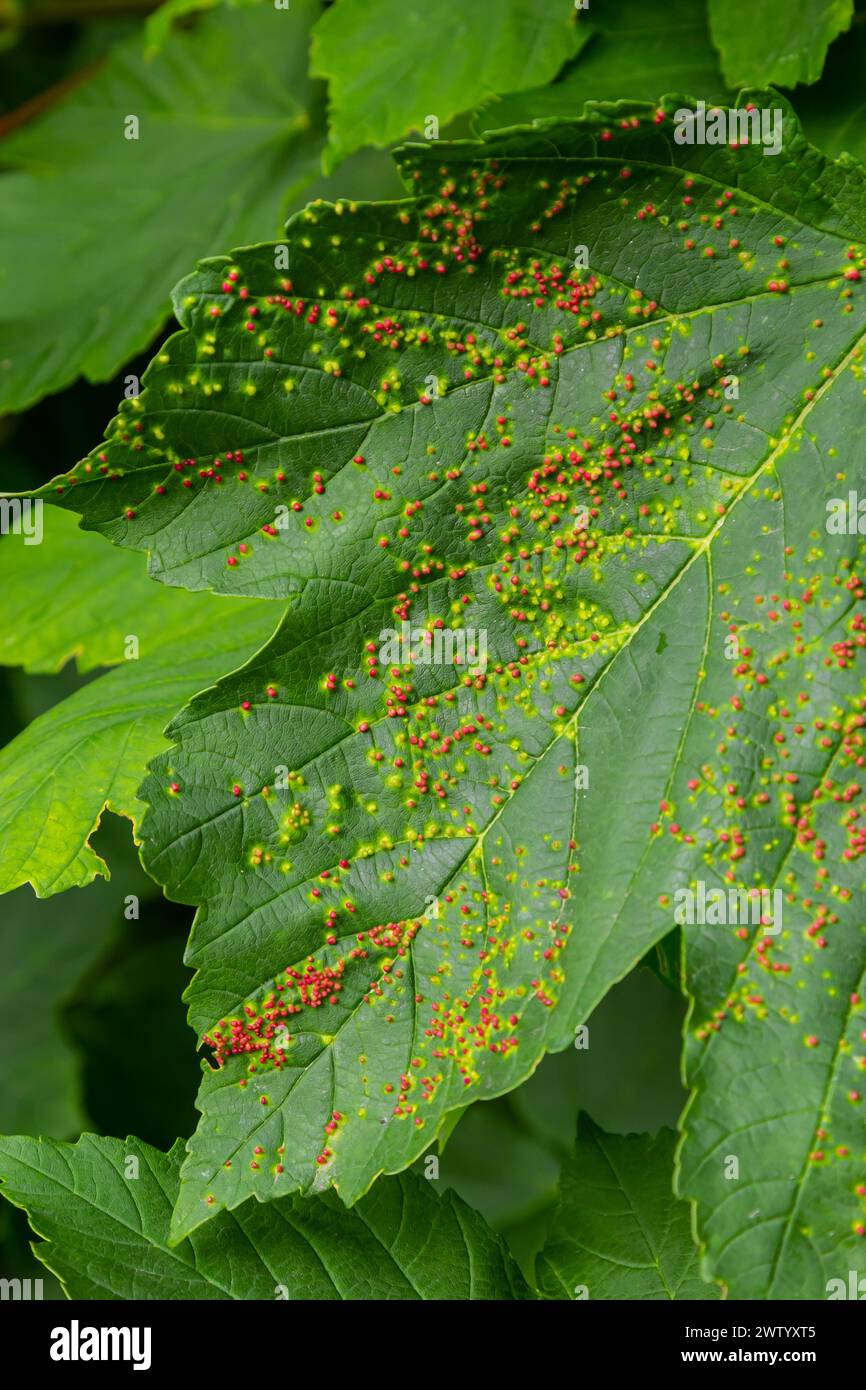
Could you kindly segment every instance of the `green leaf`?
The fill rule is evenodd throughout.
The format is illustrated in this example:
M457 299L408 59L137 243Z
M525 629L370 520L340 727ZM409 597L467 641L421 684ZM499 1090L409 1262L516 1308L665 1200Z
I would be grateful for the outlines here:
M808 137L829 153L837 156L846 151L862 163L866 155L866 103L863 90L862 75L866 66L866 13L856 13L851 28L843 40L831 47L820 82L797 93L796 106Z
M809 148L781 97L754 92L743 99L784 111L783 151L677 144L670 119L641 104L591 109L583 121L402 154L413 197L395 205L316 205L289 227L290 275L275 270L272 246L202 266L177 292L184 330L166 345L90 462L45 491L119 544L150 550L152 574L175 583L290 599L280 631L248 666L191 702L170 728L176 748L153 765L143 834L147 867L176 899L201 905L189 948L191 1022L226 1064L206 1071L174 1229L180 1237L224 1205L334 1183L350 1205L380 1173L398 1171L427 1149L449 1111L519 1085L546 1051L565 1048L607 990L676 925L669 893L700 873L707 830L681 823L690 805L718 826L717 791L700 793L720 737L704 672L735 669L725 656L725 617L739 588L770 595L748 618L778 632L769 610L797 616L818 561L810 558L862 416L864 175ZM487 634L487 667L471 676L442 649L435 664L379 648L400 624ZM289 1018L276 1052L248 1072L249 1052L225 1056L231 1028L258 1058L258 1031ZM861 543L855 535L827 557L832 621L849 590L834 581ZM782 553L790 496L810 500L793 555ZM745 885L764 886L774 862L757 838ZM761 827L771 818L763 800L748 808ZM572 268L582 243L591 268ZM250 1169L255 1144L268 1161Z
M325 165L332 168L349 153L367 144L390 144L412 131L423 131L431 115L443 127L458 114L475 109L492 95L547 83L587 40L589 26L575 23L575 10L569 0L554 0L540 8L533 0L477 0L470 6L455 6L451 0L381 0L373 7L364 0L338 0L314 25L311 55L311 73L328 80L330 136ZM419 62L419 55L432 50L441 60Z
M29 674L54 674L74 658L80 673L122 663L130 628L145 651L161 641L168 630L179 634L191 610L186 595L152 582L140 558L102 543L97 537L82 531L73 515L52 507L42 513L42 542L33 545L23 538L8 536L0 546L0 588L10 604L13 619L0 629L0 665L20 666Z
M64 1297L60 1284L33 1255L29 1238L30 1233L25 1215L6 1203L0 1203L0 1278L42 1279L42 1296L45 1301L62 1301Z
M75 652L84 671L107 662L121 663L39 716L0 751L0 833L4 838L0 893L30 881L40 897L89 883L97 873L108 876L107 864L88 842L106 808L137 823L143 807L136 794L149 759L166 744L161 732L173 714L187 699L245 660L271 633L278 614L272 606L252 600L233 601L169 590L148 580L139 558L121 553L70 525L71 520L52 508L47 511L43 544L34 547L9 536L0 547L0 578L13 620L3 633L0 657L35 671L55 671Z
M705 1253L704 1272L725 1282L733 1298L826 1299L831 1279L866 1273L866 1163L862 1136L866 1071L866 930L863 913L866 729L864 534L838 534L827 524L863 478L859 461L866 447L861 349L858 345L811 408L806 426L788 441L777 471L779 487L750 494L747 515L752 535L767 537L753 549L753 564L737 566L732 557L717 569L712 620L717 635L708 652L695 720L684 738L682 764L700 783L690 796L681 787L674 801L678 823L696 840L690 887L702 880L704 895L759 883L777 896L762 904L771 933L726 912L721 924L690 922L683 926L687 976L692 1002L685 1055L686 1079L694 1093L682 1123L679 1191L697 1203L697 1230ZM726 660L721 631L738 636L740 660Z
M687 92L711 102L724 99L727 92L709 36L705 12L691 0L671 0L662 7L648 6L644 0L607 0L601 13L592 8L592 38L554 83L492 99L475 117L472 125L480 132L552 117L567 119L580 112L585 102L624 99L655 100L669 92Z
M709 23L713 41L720 54L723 72L731 88L771 84L792 87L800 83L813 83L820 77L830 42L850 26L854 11L854 0L792 0L782 6L774 0L708 0Z
M719 1299L719 1289L700 1280L697 1251L691 1235L688 1204L677 1200L672 1193L674 1133L663 1129L656 1135L607 1135L585 1116L580 1117L574 1156L563 1164L560 1203L552 1219L548 1241L538 1260L538 1281L541 1292L553 1299L692 1300Z
M253 602L197 615L191 610L185 623L143 658L131 662L84 687L37 719L0 752L0 832L4 837L4 855L0 878L0 893L29 881L40 897L87 884L98 874L108 877L106 864L88 843L105 809L130 818L136 826L144 806L136 794L147 763L165 743L162 732L173 711L226 670L239 665L266 637L273 625L273 616L263 606Z
M3 1196L27 1212L34 1230L46 1243L35 1248L39 1257L60 1279L69 1297L84 1299L157 1299L450 1300L523 1299L531 1296L514 1262L480 1216L450 1192L439 1198L424 1179L409 1174L377 1184L375 1191L349 1213L332 1194L312 1200L286 1198L266 1207L251 1201L232 1217L225 1215L177 1247L168 1245L169 1222L182 1154L179 1142L168 1156L135 1139L120 1140L84 1135L75 1146L24 1137L0 1138L0 1174Z
M0 194L0 410L19 410L82 375L91 381L106 380L152 340L170 313L170 288L197 256L277 233L285 202L318 174L317 89L306 76L308 25L318 7L310 0L294 0L289 11L266 6L206 14L193 32L172 34L154 62L143 59L141 33L116 48L99 71L39 119L16 130L0 147L4 170ZM138 139L125 138L129 115L139 120Z
M221 0L164 0L146 21L146 35L147 53L149 57L163 46L172 33L176 21L201 11L212 9L220 5ZM273 0L222 0L226 8L239 8L261 4L277 8ZM286 10L292 8L289 0L280 7Z

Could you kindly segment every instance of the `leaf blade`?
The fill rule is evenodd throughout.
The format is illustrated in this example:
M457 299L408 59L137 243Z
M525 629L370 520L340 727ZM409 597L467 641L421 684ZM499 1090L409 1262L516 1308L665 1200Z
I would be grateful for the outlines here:
M382 1185L350 1214L333 1197L304 1202L292 1198L266 1206L250 1202L233 1217L225 1216L179 1248L168 1243L168 1226L180 1160L180 1143L167 1155L133 1138L122 1141L85 1134L75 1145L17 1137L0 1139L1 1194L27 1212L33 1228L46 1242L37 1248L38 1257L62 1280L69 1298L129 1300L175 1298L212 1299L511 1299L531 1296L501 1240L488 1229L482 1218L452 1193L438 1198L424 1180L408 1174Z
M574 1155L563 1164L560 1202L551 1222L548 1240L538 1259L539 1290L549 1298L628 1299L655 1301L719 1299L719 1289L703 1282L698 1270L699 1256L691 1234L688 1204L677 1200L672 1192L674 1132L662 1129L656 1136L606 1134L585 1116L580 1117Z
M673 808L692 807L717 738L701 707L706 669L720 670L721 581L736 594L761 561L798 615L813 542L802 537L791 579L778 543L787 519L775 496L784 477L807 509L817 425L835 439L819 474L826 492L839 468L838 411L850 430L865 332L859 281L866 205L863 170L834 164L806 144L782 98L757 92L743 99L782 105L785 155L779 165L759 148L682 147L669 132L677 97L658 110L630 103L589 109L582 120L400 155L416 197L391 206L314 205L288 229L292 274L275 283L272 248L256 248L199 269L177 294L183 330L149 371L144 396L112 429L104 451L111 480L77 477L60 499L119 544L152 550L154 574L175 583L287 597L285 623L263 654L186 710L171 731L185 793L168 803L161 763L148 787L147 861L171 894L202 905L190 945L192 1021L201 1034L223 1027L256 1052L249 1019L282 1020L280 993L298 990L289 1053L247 1073L248 1050L206 1076L175 1229L182 1236L220 1203L232 1207L267 1182L224 1161L255 1141L271 1152L288 1142L283 1183L307 1192L334 1180L347 1203L421 1152L467 1095L498 1095L529 1075L544 1050L562 1049L605 992L675 926L666 894L699 872L705 828L682 825ZM408 615L433 634L472 627L489 635L490 660L480 676L379 649ZM150 484L194 454L196 470L217 455L225 482L150 501ZM770 853L750 859L747 886L764 885ZM571 261L580 236L593 251L585 273ZM122 436L134 419L146 448L132 454ZM232 766L208 767L212 747L230 747ZM355 953L358 930L379 934L363 960ZM432 897L444 902L442 918L424 916ZM263 313L245 327L250 297Z
M605 5L603 14L593 14L593 36L552 84L493 98L474 116L473 127L478 133L547 118L567 119L579 112L587 101L654 100L669 92L684 92L711 102L725 100L727 91L710 38L705 13L687 0L674 0L661 11L650 10L639 0L615 0Z
M0 549L0 580L16 617L0 638L0 660L23 665L27 671L54 672L74 655L82 672L110 663L116 669L95 679L39 716L0 751L0 785L4 802L0 818L5 838L0 890L5 893L29 881L40 897L89 884L96 874L107 876L107 865L89 843L106 808L137 822L144 809L136 794L149 759L164 745L163 729L179 706L230 668L239 665L271 634L278 612L255 600L230 601L163 588L148 578L139 560L79 531L70 518L52 508L41 545L31 546L10 536Z
M341 0L314 25L311 50L311 74L328 79L330 140L325 162L332 167L352 151L368 144L387 145L425 127L432 114L441 127L493 94L550 82L564 62L585 44L589 26L575 23L574 7L562 2L540 11L526 0L481 0L469 10L458 12L444 0L421 4L386 0L373 15L361 0ZM449 53L449 62L428 66L418 63L418 55L433 41Z
M713 40L720 53L723 70L730 86L774 84L789 87L802 83L814 83L820 77L829 43L851 25L854 12L853 0L819 0L818 4L800 3L781 8L771 4L747 5L741 0L709 0L708 15Z

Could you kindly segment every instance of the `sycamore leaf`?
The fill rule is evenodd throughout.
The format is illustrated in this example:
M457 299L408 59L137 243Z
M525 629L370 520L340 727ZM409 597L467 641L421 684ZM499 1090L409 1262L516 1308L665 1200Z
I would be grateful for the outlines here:
M710 104L730 98L710 39L705 11L690 0L671 0L662 8L648 8L644 0L606 0L604 11L593 15L593 38L552 84L491 100L473 119L473 128L480 132L549 117L569 118L585 101L625 98L652 100L665 91L686 91ZM809 139L833 157L847 151L861 159L866 153L866 125L861 76L866 62L866 15L855 18L849 34L831 48L820 83L798 90L795 105Z
M722 68L729 85L735 89L743 85L759 86L771 83L788 87L816 81L820 77L830 42L850 26L854 11L854 0L790 0L785 5L773 0L708 0L709 23L713 41L720 54Z
M317 88L306 75L309 22L318 9L313 0L293 0L289 11L267 5L205 14L193 33L172 33L154 61L144 59L141 32L113 50L103 68L35 122L21 126L0 145L3 168L0 189L0 410L19 410L82 375L93 382L110 378L124 362L148 345L169 315L171 286L198 255L276 233L285 201L318 175Z
M669 889L679 896L691 1008L685 1055L686 1082L694 1092L683 1121L678 1190L696 1203L696 1227L705 1253L704 1274L725 1281L733 1298L824 1299L833 1280L866 1273L866 1165L863 1094L866 1089L866 927L862 910L866 843L866 680L865 500L862 493L866 424L861 347L856 346L811 404L808 418L779 448L774 485L752 491L741 519L757 539L747 565L726 556L716 568L710 619L715 636L708 649L692 722L682 738L682 781L671 798L671 813L695 846L689 882L672 874ZM736 890L760 884L765 892L748 912ZM769 930L755 926L757 908Z
M148 761L166 743L161 733L174 712L190 697L245 660L271 633L279 615L272 605L249 600L239 602L169 590L147 578L139 556L125 555L77 529L72 519L52 509L47 512L42 543L35 547L9 536L0 546L0 578L11 619L0 640L0 660L33 671L56 671L75 653L82 671L111 662L120 668L97 678L37 718L0 751L0 834L3 838L0 893L30 881L40 897L89 883L96 874L107 875L106 863L88 842L106 808L137 822L143 807L136 794Z
M492 130L548 117L571 118L589 100L654 100L664 92L685 91L709 101L722 100L727 91L708 32L705 11L692 0L666 0L665 6L648 6L645 0L605 0L604 9L592 9L592 37L554 83L492 99L474 118L473 125L477 131Z
M543 1294L554 1299L697 1300L720 1298L720 1289L702 1282L698 1268L698 1253L691 1235L688 1203L677 1200L672 1191L675 1134L662 1129L657 1136L607 1134L581 1115L574 1154L562 1164L560 1203L551 1220L547 1242L538 1259L538 1287Z
M475 0L471 6L454 5L453 0L380 0L372 7L367 0L338 0L313 27L310 72L329 81L329 144L325 167L332 167L348 154L367 144L389 144L414 131L422 131L435 141L440 130L456 115L476 108L492 95L547 83L587 40L590 26L577 22L571 0L553 0L541 7L533 0ZM438 55L434 61L419 61L419 54ZM427 127L432 117L438 122L433 134Z
M399 204L312 206L286 233L291 270L275 269L275 247L252 248L201 267L176 294L184 330L166 345L92 457L44 492L120 544L151 551L151 573L169 582L291 600L274 640L243 669L192 701L169 730L176 747L153 764L143 836L146 865L174 898L201 905L189 946L191 1022L216 1055L205 1073L173 1229L179 1238L224 1206L335 1184L349 1204L382 1172L400 1171L430 1145L450 1110L517 1086L546 1051L564 1048L611 985L677 925L671 893L698 878L709 855L748 888L768 887L777 863L773 824L784 811L784 744L769 744L744 793L749 830L732 839L726 780L706 781L720 740L711 670L733 680L727 628L737 595L771 644L788 621L858 649L849 568L862 543L854 528L821 556L826 500L842 487L862 415L864 173L812 150L775 93L751 93L743 101L784 110L783 153L768 158L760 143L689 147L674 140L670 116L686 99L588 109L583 121L402 153L403 172L416 195ZM755 697L772 707L785 667L769 657ZM803 714L834 720L829 692L816 684ZM826 567L821 604L805 600Z
M224 1215L178 1246L169 1246L169 1223L182 1154L180 1141L167 1155L136 1139L118 1140L85 1134L75 1146L24 1137L0 1138L0 1176L3 1196L26 1211L34 1231L46 1242L35 1247L39 1259L61 1279L68 1297L81 1299L506 1300L532 1297L515 1263L481 1216L450 1192L438 1196L424 1179L408 1173L382 1183L350 1212L331 1194L312 1200L285 1198L265 1208L250 1202L233 1216Z

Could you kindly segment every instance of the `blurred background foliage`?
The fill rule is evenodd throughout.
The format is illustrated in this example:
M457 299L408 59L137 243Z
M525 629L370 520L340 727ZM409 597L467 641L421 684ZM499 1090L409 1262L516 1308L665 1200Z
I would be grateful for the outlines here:
M866 6L808 0L780 9L778 0L750 0L743 44L715 0L674 0L652 7L639 0L595 0L577 11L570 0L396 0L245 0L221 5L203 0L0 0L0 489L35 487L80 458L102 434L130 375L140 378L153 346L171 326L172 283L198 259L247 241L277 238L284 219L314 197L394 198L401 190L386 146L437 113L443 138L546 116L573 116L587 99L654 98L672 90L721 101L741 83L802 76L787 92L812 138L834 154L866 155ZM74 1139L83 1130L139 1137L162 1148L192 1131L199 1068L180 997L189 974L181 961L192 914L164 900L139 866L129 823L107 814L94 841L113 877L42 900L26 885L5 896L0 909L0 1131ZM453 1187L503 1232L527 1273L544 1234L579 1108L616 1134L675 1125L683 1103L678 1061L685 1004L678 989L678 942L670 938L611 992L590 1020L590 1046L549 1057L516 1093L468 1108L438 1153L439 1185ZM0 744L101 672L27 676L15 667L14 641L0 676ZM24 1217L4 1202L0 1206L0 1277L43 1277L46 1296L60 1297L59 1286L31 1256ZM796 60L777 70L766 34L794 23ZM514 37L536 22L543 37L530 59ZM141 117L141 141L125 140L122 123L130 113ZM16 611L4 603L4 632L15 635Z

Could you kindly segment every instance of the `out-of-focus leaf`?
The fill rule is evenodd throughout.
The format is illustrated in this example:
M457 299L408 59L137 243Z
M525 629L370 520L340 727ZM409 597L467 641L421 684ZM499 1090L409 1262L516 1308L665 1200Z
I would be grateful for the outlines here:
M849 154L862 163L866 162L866 91L863 86L866 69L866 9L861 9L855 16L850 32L831 47L821 80L813 86L802 88L795 94L795 105L809 138L833 155Z
M221 3L227 8L241 8L252 5L266 5L272 8L278 8L273 0L165 0L146 21L146 38L147 52L149 57L159 50L170 35L177 20L186 18L198 12L219 7ZM291 8L292 0L283 0L279 8L287 10Z
M329 81L329 143L325 158L330 168L355 149L368 144L390 144L412 131L424 131L430 117L437 119L436 133L458 114L475 109L491 95L548 83L588 38L589 27L575 22L575 10L569 0L479 0L464 5L448 0L337 0L313 28L311 72Z
M81 529L73 516L52 508L42 513L42 540L30 545L23 536L9 535L0 544L0 587L9 616L0 629L0 665L19 666L29 674L57 673L73 657L80 673L124 662L127 639L134 635L145 654L166 640L166 633L180 634L194 610L183 593L152 582L141 557L125 554ZM202 615L216 618L219 609L202 610ZM36 514L31 514L31 526L36 524Z
M713 41L720 54L723 71L730 87L775 85L793 87L800 83L813 83L820 77L829 45L834 38L849 27L855 10L852 0L744 0L708 0L709 23Z
M683 92L710 101L723 99L727 91L709 35L703 6L693 0L668 0L662 5L648 5L645 0L605 0L605 4L591 7L593 36L556 82L492 99L473 119L477 131L491 130L548 117L567 118L579 115L586 100L655 100L668 92Z
M551 1202L554 1197L559 1170L559 1158L554 1152L516 1122L505 1099L470 1106L451 1136L444 1152L438 1150L438 1179L432 1179L441 1190L452 1188L497 1229L520 1219ZM429 1156L419 1162L419 1171L424 1172Z
M611 989L589 1018L586 1029L578 1034L575 1046L545 1058L530 1078L510 1095L509 1103L531 1133L567 1152L573 1141L578 1111L590 1112L607 1132L623 1134L675 1126L688 1097L678 1076L685 1003L646 969L638 968Z
M581 1116L574 1154L563 1166L560 1205L551 1220L548 1241L539 1259L539 1288L550 1298L605 1300L710 1300L720 1298L719 1288L701 1281L698 1266L698 1252L691 1235L689 1207L672 1193L674 1133L664 1129L657 1135L607 1135L585 1116Z
M19 410L82 375L92 381L105 380L151 340L169 316L171 287L196 257L277 233L285 203L317 175L321 142L319 89L307 76L308 29L318 7L313 0L293 0L288 11L268 5L205 14L193 32L171 33L156 60L143 58L141 31L114 50L99 71L37 120L15 128L0 147L0 410Z
M21 536L5 538L0 546L0 574L11 619L0 638L0 657L32 671L55 671L74 653L85 671L107 661L120 664L39 715L0 751L0 833L3 837L0 893L30 881L40 897L85 884L108 868L88 842L105 808L136 821L142 808L136 794L149 759L164 745L163 728L186 700L240 664L270 636L280 612L275 606L253 600L228 601L212 595L170 591L148 579L139 557L130 557L57 519L52 508L46 519L42 544L28 546Z

